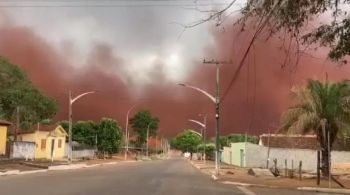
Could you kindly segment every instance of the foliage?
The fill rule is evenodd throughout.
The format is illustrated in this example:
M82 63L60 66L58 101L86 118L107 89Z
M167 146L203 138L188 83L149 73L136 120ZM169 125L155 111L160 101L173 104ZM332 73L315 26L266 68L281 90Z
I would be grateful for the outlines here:
M254 18L258 19L257 25L260 31L264 29L268 30L269 37L279 32L287 34L296 39L298 44L300 40L304 43L310 44L318 42L322 46L329 46L331 49L328 55L330 59L338 61L350 54L350 18L347 10L350 0L346 0L342 1L338 0L306 0L302 1L298 0L248 0L246 5L243 10L243 14L244 16L242 20L245 24L248 18ZM329 21L323 19L322 24L307 25L309 22L323 14L324 15L331 14L331 17ZM300 34L303 30L305 34ZM308 31L305 29L311 29L312 29Z
M350 106L349 102L350 94L350 86L348 81L345 81L334 83L325 82L325 83L315 80L309 80L308 84L306 88L292 88L292 94L296 101L295 105L291 107L282 115L281 130L282 132L301 133L316 133L322 152L322 160L323 174L328 175L328 158L327 143L328 141L327 136L324 136L323 129L330 134L330 143L331 147L336 137L348 134L350 129Z
M57 105L56 101L51 98L44 96L31 82L20 68L12 64L0 57L0 116L3 118L14 122L16 117L16 111L17 105L19 108L19 113L21 125L22 129L28 129L33 125L46 119L50 119L56 114L57 110Z
M96 147L96 135L97 137L97 147L99 151L103 152L114 153L119 151L123 135L122 134L122 130L118 123L112 119L104 118L98 123L91 121L80 121L73 123L72 128L72 140L77 142L82 145L87 146ZM61 121L60 124L68 133L69 125L68 121Z
M151 112L146 110L142 110L144 111L139 111L134 117L130 119L130 123L134 131L135 132L136 132L138 136L136 142L136 146L141 147L146 143L147 135L147 128L149 131L149 137L157 135L157 131L159 123L159 119L156 117L152 116Z
M244 142L246 141L251 143L258 144L259 140L258 137L249 135L246 136L245 134L229 134L231 135L224 136L220 136L220 140L219 138L220 144L220 148L223 149L223 147L229 147L230 145L230 143Z
M206 143L208 144L203 145L205 144L200 144L197 146L197 150L203 153L204 151L204 147L205 145L205 149L206 159L214 159L215 157L215 148L216 148L214 143Z
M111 154L119 151L121 143L122 137L122 132L121 128L117 122L115 120L107 118L102 118L98 125L97 134L97 139L98 145L97 143L98 150L103 152L107 152Z
M197 149L198 145L202 143L202 138L197 134L192 131L194 130L185 130L185 131L177 135L175 138L171 143L173 148L180 150L183 152L188 152L192 153L197 151Z

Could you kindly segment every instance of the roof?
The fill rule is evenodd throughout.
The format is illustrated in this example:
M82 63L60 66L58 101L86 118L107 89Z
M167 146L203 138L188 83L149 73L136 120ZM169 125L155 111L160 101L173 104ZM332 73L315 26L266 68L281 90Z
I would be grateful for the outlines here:
M11 122L3 120L0 120L0 125L5 126L10 126L13 124Z
M269 146L273 148L285 148L306 149L317 149L318 147L318 143L315 135L296 135L276 134L271 134L269 137L269 134L264 134L260 136L260 144L265 146Z
M269 146L273 148L281 148L302 149L310 149L315 150L319 148L319 144L316 135L312 135L288 134L271 134L269 139L269 134L263 134L261 135L260 136L260 142L259 144L267 147ZM341 151L350 151L350 138L345 138L341 139L335 139L335 140L332 146L332 150Z
M39 125L33 125L33 127L31 129L27 130L19 130L18 134L26 134L35 133L36 131L45 132L49 132L53 131L59 126L61 126L63 130L64 130L62 126L60 125L55 125L57 124L51 125L47 125L41 124ZM14 134L12 129L11 135L12 134ZM66 132L63 133L67 134Z

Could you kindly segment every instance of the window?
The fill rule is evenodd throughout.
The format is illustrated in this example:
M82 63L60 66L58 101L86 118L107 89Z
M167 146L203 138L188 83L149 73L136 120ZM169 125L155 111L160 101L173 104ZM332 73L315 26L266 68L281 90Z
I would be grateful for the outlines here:
M44 149L46 149L46 139L41 139L41 147L42 151Z
M58 148L61 148L62 146L62 140L60 138L58 141Z

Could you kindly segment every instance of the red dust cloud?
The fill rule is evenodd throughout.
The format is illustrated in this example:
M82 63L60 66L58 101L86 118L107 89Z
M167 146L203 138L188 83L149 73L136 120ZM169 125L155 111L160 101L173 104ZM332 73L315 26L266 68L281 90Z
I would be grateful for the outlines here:
M4 24L0 28L0 54L11 62L20 66L28 75L35 85L41 89L45 94L54 98L59 102L60 109L56 117L57 120L67 120L68 91L72 90L74 95L84 91L97 90L95 94L85 97L74 104L73 109L73 120L98 120L102 117L108 117L115 118L124 129L126 112L132 105L137 104L135 111L142 109L149 109L160 118L161 123L160 128L161 135L172 136L186 128L198 128L194 124L187 123L187 119L191 118L199 120L198 113L206 113L208 117L208 133L214 136L214 107L209 99L194 91L179 86L175 83L159 80L159 84L147 85L142 94L138 95L131 90L134 86L128 86L114 74L109 74L109 69L114 66L125 66L123 59L114 57L111 52L112 48L106 44L97 45L91 52L87 67L82 71L75 71L65 58L61 56L44 40L30 29ZM230 88L222 104L221 115L221 134L238 133L260 134L269 130L274 130L278 124L281 112L290 104L289 90L293 84L303 84L309 78L325 79L326 71L330 80L344 80L350 71L348 66L340 67L323 60L310 57L302 57L293 76L287 68L281 68L285 58L285 54L280 48L280 40L272 39L268 41L257 41L248 56L237 80ZM205 53L212 54L208 59L232 60L234 64L226 64L221 66L221 87L222 95L228 89L228 85L251 38L251 33L228 28L223 32L214 32L215 47L206 48ZM215 66L206 65L197 65L184 82L193 84L214 93L215 89Z

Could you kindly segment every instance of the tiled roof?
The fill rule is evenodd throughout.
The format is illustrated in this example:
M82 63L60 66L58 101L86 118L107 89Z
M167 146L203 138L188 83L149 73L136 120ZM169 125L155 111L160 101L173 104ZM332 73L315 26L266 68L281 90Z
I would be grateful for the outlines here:
M305 149L312 149L314 150L319 148L319 144L316 135L295 135L275 134L271 134L270 137L270 142L269 140L269 136L268 134L264 134L260 136L260 144L266 146L270 145L270 147L275 148L284 148ZM332 150L343 151L350 151L350 138L346 138L342 139L336 139L333 144L332 149Z
M0 125L6 126L10 126L13 124L11 122L3 120L0 120Z

